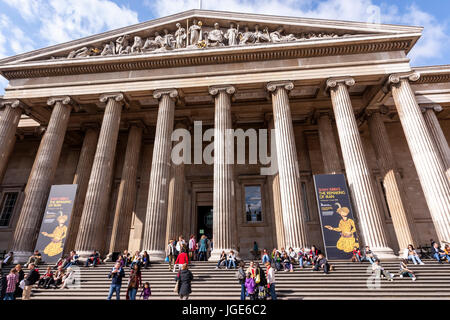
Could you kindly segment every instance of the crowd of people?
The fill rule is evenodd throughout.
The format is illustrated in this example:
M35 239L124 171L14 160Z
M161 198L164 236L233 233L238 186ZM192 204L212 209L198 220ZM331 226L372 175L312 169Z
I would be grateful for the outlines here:
M215 268L236 269L236 277L241 287L241 300L277 299L275 288L275 272L292 272L296 269L310 268L312 272L317 271L322 271L327 274L334 270L334 266L330 264L325 256L315 245L297 250L290 248L273 249L270 253L266 248L260 251L255 241L250 253L253 257L246 268L246 263L238 257L234 251L222 251ZM27 260L23 267L18 263L0 278L1 300L13 300L20 296L24 300L28 300L33 286L44 289L70 288L76 282L74 266L95 267L104 262L98 251L93 251L82 264L79 255L73 250L67 255L63 256L52 266L47 266L45 273L41 274L37 266L42 263L42 255L37 249ZM182 235L177 240L171 239L166 248L166 261L170 271L177 273L174 279L176 283L174 291L178 293L181 299L188 299L191 292L191 283L194 277L188 266L193 261L208 261L214 244L206 236L202 236L197 243L195 235L191 235L187 242ZM140 291L140 299L148 300L151 295L150 282L143 283L141 270L150 268L150 257L147 251L136 251L133 256L125 249L117 258L113 267L107 276L112 280L107 298L109 301L114 295L119 299L123 280L126 276L125 268L130 268L127 284L126 299L135 300ZM377 278L385 277L389 282L394 280L395 275L384 268L380 260L368 245L361 249L354 247L351 261L356 262L369 262ZM403 252L399 266L398 278L409 277L413 282L417 278L415 272L410 269L409 263L424 265L417 250L410 244ZM445 262L450 263L450 248L448 244L441 248L439 243L432 241L431 245L430 256L439 263ZM9 252L0 263L0 267L4 269L13 264L14 252Z

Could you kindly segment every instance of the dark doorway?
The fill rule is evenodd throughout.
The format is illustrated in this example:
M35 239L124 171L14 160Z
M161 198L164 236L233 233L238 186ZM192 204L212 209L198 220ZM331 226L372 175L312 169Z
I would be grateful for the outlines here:
M213 207L211 206L198 206L197 209L197 226L198 238L199 240L202 235L207 235L208 239L212 239L213 227Z

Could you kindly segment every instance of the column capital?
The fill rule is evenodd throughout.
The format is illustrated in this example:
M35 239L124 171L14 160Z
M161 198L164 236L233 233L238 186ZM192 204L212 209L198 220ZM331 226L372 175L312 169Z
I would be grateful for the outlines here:
M372 116L375 113L384 114L384 115L389 113L389 108L386 106L378 106L374 107L369 107L364 110L364 115L368 117Z
M233 95L236 91L235 87L231 85L219 85L215 86L210 86L208 89L210 95L215 96L218 94L220 93L218 92L224 91L229 95Z
M353 77L347 76L348 77L343 77L329 78L326 82L326 89L327 91L331 89L337 88L338 84L342 83L348 87L354 86L355 85L355 81Z
M294 89L294 85L292 81L274 81L266 84L266 87L267 91L272 92L277 92L275 91L279 88L282 88L288 91L290 91Z
M171 88L167 88L169 89L157 89L153 91L153 96L154 98L159 100L162 96L167 95L172 99L174 99L178 97L179 95L179 93L177 89Z
M420 73L419 73L415 71L411 71L409 72L399 73L395 74L391 74L388 79L386 85L389 86L397 84L401 83L400 82L400 81L405 79L410 81L413 82L418 81L420 77Z
M77 111L79 108L76 102L69 96L57 96L55 97L50 97L47 101L47 105L52 106L53 106L58 102L59 102L63 105L69 105L71 106Z
M443 109L441 105L437 104L420 104L420 108L422 112L423 113L427 111L428 110L432 110L436 113L443 111Z
M5 100L1 101L0 106L0 110L6 107L7 106L9 106L14 109L16 108L20 108L22 109L24 113L29 114L30 110L30 108L21 101L17 99L12 99L14 100Z

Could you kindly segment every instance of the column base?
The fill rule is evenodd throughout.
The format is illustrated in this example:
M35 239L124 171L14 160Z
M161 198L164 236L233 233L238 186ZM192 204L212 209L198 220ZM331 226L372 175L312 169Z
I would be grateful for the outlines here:
M150 261L153 262L161 262L165 261L166 255L165 251L161 250L142 250L141 252L147 251L150 257Z
M220 257L222 253L222 251L225 251L227 255L230 251L233 250L235 254L237 259L240 259L239 252L235 249L213 249L211 252L210 259L209 257L208 261L219 261Z
M29 251L16 251L10 250L13 251L14 256L13 257L13 263L16 264L25 264L28 260L31 255L33 255L33 252Z
M391 248L387 247L380 247L380 248L370 246L371 249L380 260L397 260L401 258L402 257L397 256Z

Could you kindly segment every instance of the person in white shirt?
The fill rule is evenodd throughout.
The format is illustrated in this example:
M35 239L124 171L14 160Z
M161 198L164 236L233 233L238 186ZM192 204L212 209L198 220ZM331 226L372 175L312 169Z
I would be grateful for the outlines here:
M192 261L195 259L196 244L196 240L194 235L191 235L188 246L189 246L189 260Z
M267 281L267 286L269 290L272 300L277 300L277 298L275 286L275 274L274 270L269 262L266 262L265 267L266 265L266 269L267 277L266 275Z
M179 236L179 239L177 243L176 244L176 249L178 254L180 254L182 250L186 243L183 237L181 236Z
M230 269L232 264L233 266L233 268L236 269L236 256L233 250L232 249L228 255L228 262L227 269Z
M376 277L378 278L382 277L381 276L382 273L386 279L387 278L389 281L393 281L394 275L389 273L390 272L386 270L381 266L380 261L379 259L376 259L374 263L372 265L372 270L376 273Z

